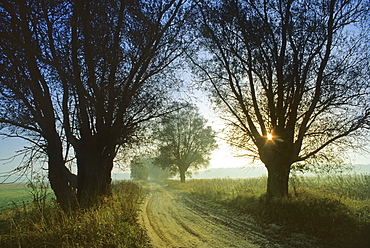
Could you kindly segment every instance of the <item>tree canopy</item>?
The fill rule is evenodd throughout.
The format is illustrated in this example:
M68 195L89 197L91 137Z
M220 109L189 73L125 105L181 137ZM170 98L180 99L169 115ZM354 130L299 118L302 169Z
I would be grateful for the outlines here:
M121 1L117 0L109 1L33 1L29 0L19 1L8 0L0 3L1 45L0 121L5 128L11 127L14 133L27 138L39 137L36 145L47 154L49 178L58 201L66 208L76 205L75 198L80 206L90 206L102 195L108 194L114 157L119 149L126 146L135 139L135 133L142 123L165 112L167 93L175 84L175 77L169 67L178 59L182 52L181 46L185 43L184 28L187 11L180 0ZM73 158L77 166L77 176L73 175L66 166L66 161ZM77 196L73 196L72 182L76 176L78 180L77 187Z
M202 1L199 5L200 19L198 28L200 37L196 54L198 58L189 53L189 57L199 78L211 85L211 93L214 100L222 110L231 127L230 142L244 150L246 155L259 158L268 169L268 179L267 192L269 196L286 196L288 192L288 178L292 166L304 166L308 164L329 164L342 148L356 147L369 128L370 112L369 97L370 93L369 76L369 7L367 1L341 1L331 0L297 1L292 0L254 1L227 0L222 1Z
M197 108L189 105L187 105L176 111L161 118L159 130L157 131L156 136L158 147L158 155L155 159L155 163L161 167L170 169L172 171L179 173L181 182L185 182L185 174L190 168L196 170L208 166L211 152L217 147L215 137L215 133L210 126L206 126L206 121L199 113Z

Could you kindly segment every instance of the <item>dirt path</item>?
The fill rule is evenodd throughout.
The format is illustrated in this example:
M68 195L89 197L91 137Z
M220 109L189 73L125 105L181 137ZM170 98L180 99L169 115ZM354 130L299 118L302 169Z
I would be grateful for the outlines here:
M143 205L141 222L147 232L153 246L156 247L290 247L272 242L268 240L265 235L255 231L254 225L244 217L231 214L225 210L221 209L215 209L208 207L201 203L186 196L185 194L154 183L150 183L150 189Z

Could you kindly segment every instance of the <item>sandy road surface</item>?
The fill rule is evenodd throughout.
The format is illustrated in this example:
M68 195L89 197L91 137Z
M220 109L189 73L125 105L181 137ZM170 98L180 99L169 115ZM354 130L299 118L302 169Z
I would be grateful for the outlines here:
M142 224L146 230L153 246L156 247L291 247L282 245L268 239L265 235L258 232L250 222L243 217L239 216L233 215L224 210L214 209L210 208L199 202L186 196L185 194L151 182L149 191L143 205L141 220Z

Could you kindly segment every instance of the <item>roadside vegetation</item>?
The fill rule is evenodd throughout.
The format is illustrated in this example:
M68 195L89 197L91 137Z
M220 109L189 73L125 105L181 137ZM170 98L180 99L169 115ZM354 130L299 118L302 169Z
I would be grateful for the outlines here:
M370 175L337 175L335 176L303 177L293 176L290 181L290 190L288 198L277 200L268 200L265 191L267 177L244 179L198 179L190 180L185 184L181 184L175 181L167 180L169 186L181 190L210 203L216 203L251 215L263 225L274 225L281 234L293 232L307 234L315 237L330 245L338 247L369 247L370 221Z
M33 199L33 204L26 203L21 205L15 204L12 210L6 209L2 209L0 215L0 247L144 247L147 243L147 238L144 231L137 222L139 204L143 196L143 191L139 186L131 182L121 182L112 185L112 196L104 198L102 205L85 210L77 210L71 214L67 213L56 207L55 201L45 200L45 198L36 198L33 196L46 196L42 188L35 188L31 190L31 197L27 198L24 194L24 199ZM22 192L19 188L17 191Z

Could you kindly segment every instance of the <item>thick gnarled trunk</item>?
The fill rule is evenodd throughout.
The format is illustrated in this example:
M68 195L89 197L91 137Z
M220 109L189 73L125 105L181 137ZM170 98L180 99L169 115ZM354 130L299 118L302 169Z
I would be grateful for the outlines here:
M69 172L65 165L62 155L62 146L56 142L48 142L48 161L49 167L48 174L49 182L58 202L63 210L67 211L75 209L77 205L76 192L75 194L76 185L75 181L76 181L75 175Z
M267 190L267 195L269 199L284 198L288 196L288 186L290 170L290 164L277 160L270 163L265 164L266 167L268 171Z
M265 141L261 144L259 148L261 161L265 164L268 172L267 187L267 195L268 199L275 199L284 198L288 196L289 184L289 178L291 166L294 160L294 153L291 145L286 142L277 140L275 141ZM283 138L280 140L288 140Z
M87 208L94 205L98 202L99 188L98 182L99 178L98 161L97 154L94 144L88 144L85 142L79 145L81 146L76 150L77 163L78 173L78 192L77 194L80 207Z
M107 164L99 163L99 160L94 160L94 156L90 156L93 158L86 158L81 160L78 165L79 171L78 197L79 203L82 208L88 208L97 204L101 201L103 197L111 195L111 169L107 168Z
M102 149L93 142L81 142L78 149L76 151L78 174L78 199L80 207L84 208L88 208L99 203L103 197L111 195L111 172L113 168L113 160L114 154L107 154L103 151L108 148Z

